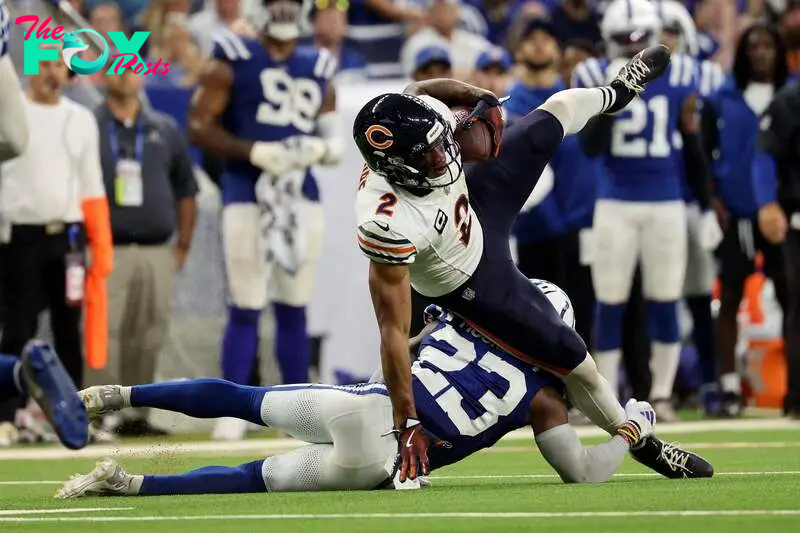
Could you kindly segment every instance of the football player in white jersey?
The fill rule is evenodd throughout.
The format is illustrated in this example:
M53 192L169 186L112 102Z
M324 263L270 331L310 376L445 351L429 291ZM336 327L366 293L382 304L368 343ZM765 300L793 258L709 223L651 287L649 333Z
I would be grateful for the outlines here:
M272 387L247 387L217 379L198 379L130 387L111 386L93 387L80 393L91 415L136 405L149 405L200 417L231 415L282 430L309 443L293 451L234 467L207 467L180 475L130 475L112 459L102 460L92 472L68 480L56 496L61 499L95 494L146 495L376 489L391 486L397 465L397 449L392 429L392 408L385 386L379 380L352 386L338 386L304 384ZM648 403L631 400L625 409L626 422L609 441L584 449L568 420L560 379L508 354L464 323L436 306L430 306L425 312L429 325L406 346L420 354L412 369L417 411L443 439L431 452L431 468L441 468L490 446L513 429L530 425L541 453L566 483L606 481L619 467L631 446L652 433L656 417ZM542 280L533 280L569 328L575 325L570 300L559 287ZM417 482L408 481L397 488L419 488ZM470 417L461 405L468 405L476 416ZM439 380L450 384L442 394ZM672 465L680 472L682 464L675 460Z
M24 151L28 141L28 128L22 99L23 95L19 79L9 53L11 19L5 0L0 0L0 163L19 156Z
M382 367L392 402L394 423L399 435L402 479L426 473L430 434L424 429L414 405L406 341L410 327L410 286L440 306L447 308L512 355L562 377L571 402L610 434L624 421L624 412L610 386L599 374L580 337L562 322L544 297L515 267L509 251L509 233L513 222L564 135L578 133L594 115L619 112L669 65L669 49L655 45L630 60L608 86L589 89L570 89L555 94L534 111L512 124L498 142L503 126L496 95L454 80L432 80L412 84L401 94L384 94L369 101L354 119L353 136L367 165L360 180L356 204L358 245L370 260L369 285L380 331ZM466 172L453 131L483 119L494 136L495 157L469 167ZM671 475L659 460L664 443L649 437L633 453L637 459L665 475ZM707 470L707 463L686 451L687 476L696 476ZM475 109L463 124L458 124L450 108L461 104Z

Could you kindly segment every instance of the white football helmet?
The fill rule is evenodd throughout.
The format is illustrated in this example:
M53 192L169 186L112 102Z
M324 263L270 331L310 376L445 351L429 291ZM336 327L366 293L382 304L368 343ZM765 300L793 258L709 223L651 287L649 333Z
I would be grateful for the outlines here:
M657 11L655 5L648 0L613 0L607 7L601 25L601 33L606 44L607 56L612 59L623 57L631 57L646 47L657 45L660 41L660 35L662 24Z
M575 319L574 310L571 301L566 292L556 285L548 281L539 279L529 279L547 297L551 304L559 314L563 321L572 328L575 329Z
M675 0L653 0L662 23L662 28L671 30L679 34L679 45L677 50L673 50L673 52L696 56L699 51L699 45L696 27L692 17L688 11L682 3Z

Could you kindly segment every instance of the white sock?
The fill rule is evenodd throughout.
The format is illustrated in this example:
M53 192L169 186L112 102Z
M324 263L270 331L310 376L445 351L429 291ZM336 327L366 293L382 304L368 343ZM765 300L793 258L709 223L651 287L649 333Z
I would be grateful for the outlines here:
M581 130L591 118L608 110L616 102L616 92L609 87L600 87L598 88L576 88L559 91L546 100L539 108L550 113L561 123L565 135L575 134Z
M123 404L123 408L131 408L131 396L132 386L120 386L119 391L122 398Z
M733 372L734 373L727 373L720 376L720 382L723 392L728 392L737 394L741 395L741 377L737 373Z
M662 400L671 398L674 383L679 364L680 352L680 343L668 343L653 342L650 366L652 377L652 383L650 395L650 400Z
M626 414L616 397L608 382L598 371L594 361L591 356L587 354L586 359L569 374L563 377L569 399L573 406L577 407L596 425L613 435L618 427L626 420Z
M621 358L621 349L601 351L595 353L594 358L598 371L608 382L614 393L618 395L619 387L619 370Z

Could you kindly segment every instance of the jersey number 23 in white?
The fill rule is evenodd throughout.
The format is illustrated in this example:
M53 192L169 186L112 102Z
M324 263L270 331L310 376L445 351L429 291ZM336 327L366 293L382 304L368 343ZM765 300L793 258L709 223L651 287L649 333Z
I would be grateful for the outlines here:
M474 344L458 334L452 328L443 328L431 334L438 341L444 341L456 350L452 356L430 345L424 347L421 351L419 361L414 365L413 373L425 387L440 407L447 415L462 436L476 436L497 423L500 417L510 415L525 396L527 387L524 372L489 351L483 354L476 364L487 374L495 374L508 382L508 388L501 397L488 388L478 400L485 412L473 419L462 406L463 398L458 389L452 386L443 374L462 370L475 361L477 356ZM419 365L423 360L434 368Z
M627 108L629 115L616 119L613 126L610 152L612 156L633 158L644 157L668 157L671 153L671 148L668 136L669 114L669 99L663 95L658 95L646 101L638 98L631 101ZM645 130L649 120L652 120L652 138L649 143L645 136Z
M310 133L314 130L316 118L322 102L322 92L318 84L313 80L306 78L294 78L282 69L266 69L261 72L260 78L265 102L259 104L256 118L259 123L277 126L293 126L305 133Z

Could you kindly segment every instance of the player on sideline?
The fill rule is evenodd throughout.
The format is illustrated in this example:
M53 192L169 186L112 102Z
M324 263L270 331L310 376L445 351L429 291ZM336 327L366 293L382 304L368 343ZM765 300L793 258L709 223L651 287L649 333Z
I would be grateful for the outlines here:
M28 141L28 130L27 121L22 100L23 94L19 79L9 54L10 28L11 18L5 0L0 0L0 163L19 156L24 151Z
M235 416L283 430L310 444L290 452L234 467L210 466L181 475L155 476L129 475L112 460L101 461L90 474L71 478L56 494L59 499L93 494L150 495L333 490L366 490L390 486L396 467L397 446L392 431L392 408L385 385L375 382L353 386L297 385L270 387L247 387L216 379L200 379L130 387L108 386L90 388L80 393L92 415L136 405L163 408L198 417ZM512 430L531 424L538 448L565 482L603 482L616 472L630 447L651 433L656 420L649 403L632 401L626 406L626 421L608 442L584 449L568 421L561 380L506 353L461 320L432 305L425 312L429 323L421 334L406 345L420 354L413 366L412 385L419 415L443 440L429 450L432 469L448 465L490 446ZM552 283L534 280L570 326L574 325L573 311L567 295Z
M308 382L309 352L306 323L306 306L312 298L316 264L322 248L323 218L317 187L308 167L338 163L344 150L331 80L336 71L336 61L329 52L312 46L299 46L301 3L291 0L263 0L268 19L260 39L246 39L223 29L215 35L213 57L204 71L190 109L188 130L191 142L227 161L222 180L222 236L230 306L221 352L223 378L239 383L248 383L257 353L259 340L259 317L268 300L268 281L272 274L275 288L273 306L277 327L275 352L284 383ZM236 440L243 436L246 425L239 420L222 420L213 433L215 438Z
M384 94L368 102L356 117L352 133L369 170L362 174L356 204L359 245L370 261L369 284L380 330L382 367L393 406L393 415L402 461L400 479L427 472L427 452L431 439L415 409L406 342L410 319L410 287L461 317L508 352L562 377L570 402L612 435L626 418L613 390L599 373L580 336L563 324L544 296L514 266L508 245L511 225L564 135L578 133L596 114L620 112L646 85L663 73L669 64L669 49L655 45L632 58L607 87L559 91L528 115L513 124L499 142L503 124L496 95L452 79L412 83L403 94ZM465 105L476 108L467 123L484 118L495 132L496 157L469 167L466 176L453 132L458 125L448 106ZM633 452L635 458L664 475L674 477L677 473L666 464L664 442L648 437ZM688 477L709 475L711 465L689 452L671 448L670 453L680 456Z
M682 296L687 257L686 206L683 199L683 177L698 187L708 202L708 191L701 191L710 181L699 135L699 116L697 112L697 70L694 58L681 54L673 54L671 63L662 77L650 84L646 93L621 114L596 121L590 126L593 139L606 141L606 173L599 185L593 227L596 250L592 271L598 302L596 327L597 337L595 358L600 372L615 386L621 354L623 317L637 263L641 263L643 292L647 303L647 318L652 350L650 365L653 374L650 398L662 421L674 421L676 417L671 402L673 384L678 367L680 351L678 301ZM661 38L662 23L654 4L646 0L615 0L608 7L601 25L610 59L589 59L575 68L576 86L601 85L638 51ZM707 221L716 224L713 212L708 211Z

